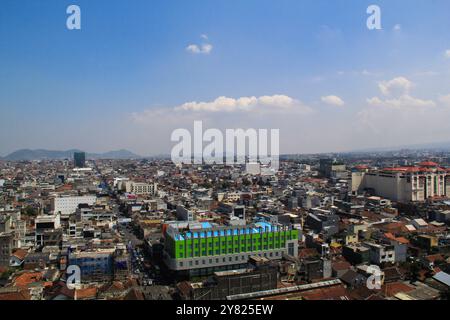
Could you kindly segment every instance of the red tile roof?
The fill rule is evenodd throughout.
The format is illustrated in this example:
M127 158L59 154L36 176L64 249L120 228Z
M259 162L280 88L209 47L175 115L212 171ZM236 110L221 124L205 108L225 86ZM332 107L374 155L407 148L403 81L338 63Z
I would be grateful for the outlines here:
M433 172L436 170L445 171L449 171L450 169L449 168L445 168L439 167L439 165L438 164L432 165L430 165L435 163L431 162L426 162L427 165L415 166L392 167L383 168L381 171L394 172L406 172L410 173L427 172Z
M396 294L401 292L404 293L409 292L415 290L415 288L406 284L402 282L394 282L392 283L386 283L386 284L382 286L382 290L381 290L387 297L391 297L396 295Z
M444 255L439 254L435 254L433 255L429 255L425 257L426 260L430 262L443 261L445 260L443 256Z
M409 240L405 239L407 238L401 237L396 237L391 233L389 232L384 234L386 238L387 238L391 240L396 241L403 244L409 244Z
M95 287L91 288L81 289L77 289L75 292L75 296L77 300L82 299L91 299L96 298L97 294L97 288Z
M347 270L351 268L351 264L345 261L340 261L332 264L332 269L338 271L343 270Z
M436 163L431 161L425 161L423 163L422 161L419 165L421 166L428 167L436 167L440 165Z
M26 272L16 277L13 281L13 285L17 287L26 287L31 284L34 283L41 281L43 277L42 273L40 272Z
M29 290L16 290L18 291L2 292L0 294L0 300L11 301L30 300L31 300L31 297L28 291Z
M20 260L24 260L28 253L26 250L21 249L17 249L12 255L16 257Z

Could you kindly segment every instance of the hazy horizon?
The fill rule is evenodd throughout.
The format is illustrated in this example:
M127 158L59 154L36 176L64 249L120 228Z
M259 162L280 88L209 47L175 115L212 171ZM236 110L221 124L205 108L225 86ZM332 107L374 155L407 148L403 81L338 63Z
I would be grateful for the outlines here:
M450 141L443 141L441 142L433 142L420 144L388 146L376 148L372 148L368 147L364 149L359 149L336 151L326 151L314 153L306 153L300 152L286 153L280 152L280 155L311 155L330 154L357 153L384 152L399 151L403 149L416 150L429 150L450 149ZM144 158L152 157L165 156L170 156L170 150L164 153L152 154L140 154L126 147L122 148L113 150L98 151L92 150L71 148L58 150L53 149L41 148L27 148L17 149L7 154L0 154L0 157L5 157L15 152L23 150L31 150L33 151L40 150L62 152L68 152L66 151L76 150L90 154L102 154L110 152L127 151Z

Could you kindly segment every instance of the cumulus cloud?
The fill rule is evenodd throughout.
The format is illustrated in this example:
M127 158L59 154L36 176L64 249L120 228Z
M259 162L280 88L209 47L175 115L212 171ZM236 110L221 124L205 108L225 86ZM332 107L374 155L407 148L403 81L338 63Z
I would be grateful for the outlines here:
M322 102L323 102L329 105L341 107L342 106L344 106L345 102L339 97L335 95L328 95L330 96L325 96L321 97Z
M283 115L287 114L292 115L306 115L312 113L313 109L298 100L286 95L266 95L258 97L252 96L247 97L233 98L222 96L211 101L201 102L194 101L185 103L171 108L156 108L137 113L132 113L132 119L136 122L153 122L157 119L172 122L177 118L181 119L194 119L199 116L203 118L207 117L211 118L215 115L220 115L218 119L226 115L241 117L243 113L250 116L257 115Z
M232 98L223 96L219 97L212 101L206 102L198 102L194 101L185 103L175 108L177 110L199 112L234 112L238 111L251 112L278 112L282 111L299 112L307 113L311 111L311 108L305 105L301 102L295 99L285 95L273 95L271 96L264 96L258 97L252 96L248 97Z
M401 31L401 25L400 24L396 24L393 28L394 31Z
M191 53L194 54L210 54L213 49L213 45L209 43L206 43L208 40L208 36L205 34L200 35L200 37L206 42L204 43L202 44L191 44L186 47L186 50Z
M191 44L186 47L186 50L191 53L196 54L208 54L212 51L213 47L211 44L205 44L201 45Z
M404 77L397 77L393 79L388 81L384 81L379 83L378 86L382 94L386 96L400 94L408 94L413 85L413 83L409 80Z
M425 109L436 106L436 104L433 100L425 100L414 97L409 94L410 90L414 85L412 82L404 77L398 77L391 80L378 83L378 88L384 96L393 96L385 99L377 97L367 99L367 103L371 106L382 107L390 109L395 109L404 111Z
M441 108L436 108L437 104L434 100L421 99L413 96L410 91L414 84L404 77L398 77L391 80L380 82L377 86L384 97L375 97L367 99L368 106L357 113L357 125L362 132L366 132L369 128L374 140L380 140L391 139L388 137L394 137L399 141L407 141L408 137L412 139L417 139L417 133L414 129L422 123L426 123L431 119L435 117L442 117L445 111ZM444 96L440 100L445 100L450 97ZM430 135L434 129L430 127Z

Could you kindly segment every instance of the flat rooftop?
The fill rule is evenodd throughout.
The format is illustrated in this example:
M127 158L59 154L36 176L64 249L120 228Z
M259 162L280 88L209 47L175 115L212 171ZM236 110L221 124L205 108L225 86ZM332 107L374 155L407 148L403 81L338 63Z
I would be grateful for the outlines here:
M175 234L175 240L180 240L202 238L208 237L229 236L243 234L257 234L261 232L261 229L266 232L270 232L279 231L280 227L276 225L273 225L267 222L261 222L261 221L254 224L240 227L229 227L213 226L208 222L201 222L201 229L194 229L194 230L189 227L189 231L181 232Z

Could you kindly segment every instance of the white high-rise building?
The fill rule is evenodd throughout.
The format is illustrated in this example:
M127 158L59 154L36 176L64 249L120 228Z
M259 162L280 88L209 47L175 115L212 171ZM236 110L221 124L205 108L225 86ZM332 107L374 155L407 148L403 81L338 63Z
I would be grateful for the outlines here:
M408 202L425 201L426 199L440 197L450 197L450 178L449 169L440 167L437 163L431 162L423 162L416 166L387 168L375 171L357 172L352 174L352 191L357 192L361 192L368 189L377 195L398 202Z
M56 213L60 212L62 216L67 216L75 212L80 204L86 204L91 206L95 204L98 198L94 195L76 196L66 196L56 196L53 200L53 211Z
M156 195L157 193L157 183L145 183L129 181L126 181L121 184L121 189L124 191L129 193L133 193L137 195Z

